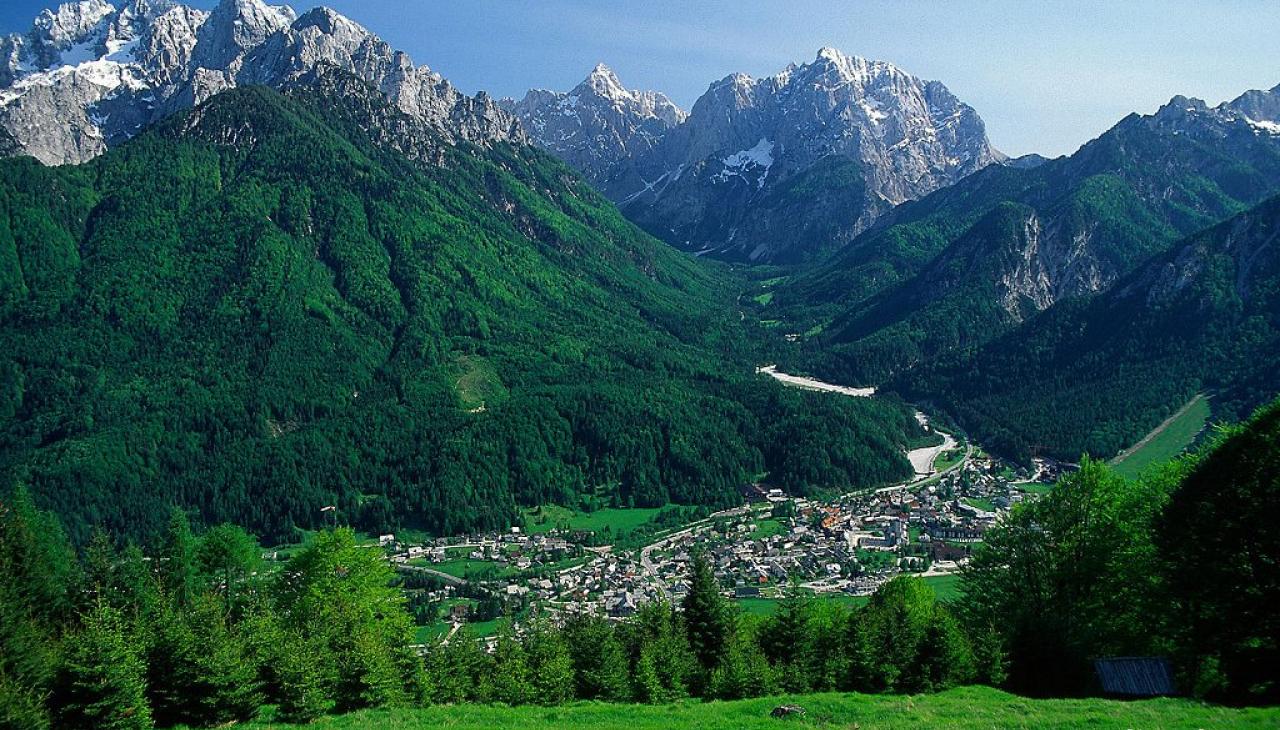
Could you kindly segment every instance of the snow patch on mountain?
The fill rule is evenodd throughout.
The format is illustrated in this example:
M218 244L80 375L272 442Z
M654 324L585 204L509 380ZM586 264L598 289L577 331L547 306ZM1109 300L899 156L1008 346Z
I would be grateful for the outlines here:
M1245 117L1245 121L1252 127L1263 132L1274 135L1280 135L1280 123L1271 121L1261 120L1256 120Z
M731 177L736 176L745 179L748 172L758 173L757 188L763 188L774 161L773 155L774 145L773 141L762 137L757 144L749 149L742 150L726 157L722 161L724 168L721 172L714 175L712 179L717 182L725 182ZM733 233L728 240L732 241Z

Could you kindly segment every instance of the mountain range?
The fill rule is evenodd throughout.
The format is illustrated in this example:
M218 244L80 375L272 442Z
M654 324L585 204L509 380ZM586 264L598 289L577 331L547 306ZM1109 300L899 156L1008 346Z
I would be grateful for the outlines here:
M836 381L871 385L904 378L940 359L990 363L1022 338L1044 342L1036 332L1039 320L1062 304L1100 295L1186 237L1253 206L1280 191L1280 136L1275 125L1280 88L1251 92L1212 108L1199 101L1177 97L1150 116L1131 115L1074 154L1025 169L995 166L897 210L835 255L775 286L762 316L782 319L789 331L807 333L807 339L792 356ZM1089 452L1108 455L1158 422L1158 408L1127 406L1090 411L1089 420L1097 430L1115 432L1105 440L1092 441L1079 433L1054 441L1058 454ZM1048 373L1041 373L1045 387L1053 380ZM918 385L911 391L919 398L925 389ZM1046 412L1036 423L1056 417ZM1220 324L1234 334L1236 325Z
M937 81L922 81L889 63L848 56L833 48L822 48L812 63L791 66L763 80L736 73L712 84L686 115L657 92L629 92L601 66L567 96L535 91L512 107L537 143L578 167L643 228L684 250L729 260L782 263L810 260L847 242L895 205L922 196L1005 157L989 145L981 118Z
M684 122L688 115L661 92L627 90L612 70L603 64L598 64L584 81L567 93L537 89L529 91L520 101L505 99L499 102L503 108L517 116L534 141L580 171L588 180L598 185L613 174L616 166L648 152L672 129Z
M587 507L737 502L740 485L762 476L796 494L889 483L910 473L902 450L924 438L907 399L946 414L1000 454L1107 455L1126 447L1193 395L1208 392L1220 417L1236 417L1274 393L1277 320L1273 254L1280 175L1280 86L1214 106L1179 96L1151 115L1132 114L1070 156L1006 158L989 143L981 117L939 83L832 49L762 80L736 74L715 82L687 113L658 91L631 91L603 64L570 92L531 91L519 100L468 96L351 20L323 7L302 14L255 0L223 0L210 12L164 0L84 0L41 13L28 31L0 39L0 154L0 238L0 476L27 484L83 538L91 522L146 535L171 501L282 539L318 523L322 506L334 506L370 531L408 524L443 533L515 524L519 506L554 502ZM765 361L846 384L878 386L876 399L837 399L784 389L754 370Z
M168 0L131 0L117 7L103 0L82 0L42 12L28 32L0 38L0 120L11 153L32 155L46 164L75 164L85 162L175 111L195 106L224 90L247 84L281 85L323 64L346 69L388 96L400 110L426 122L443 135L476 142L518 139L522 134L516 121L485 96L467 97L425 66L419 66L353 21L322 7L299 16L288 6L270 6L258 0L223 0L210 13Z

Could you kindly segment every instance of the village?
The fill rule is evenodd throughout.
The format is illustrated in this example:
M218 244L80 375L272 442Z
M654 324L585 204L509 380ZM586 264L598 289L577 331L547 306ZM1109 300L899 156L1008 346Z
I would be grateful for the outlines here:
M846 599L872 594L879 585L902 573L917 575L941 585L951 583L985 533L1009 508L1048 490L1062 466L1038 460L1033 473L1018 470L975 449L949 440L947 450L936 450L914 479L899 485L822 501L791 497L759 483L743 486L743 504L661 532L638 548L596 543L594 533L554 528L529 535L519 527L503 532L410 543L385 534L378 542L402 576L423 637L451 637L464 627L476 637L492 636L502 618L557 618L582 612L623 619L655 600L678 603L688 591L687 579L694 551L704 551L726 595L746 605L764 606L793 590Z

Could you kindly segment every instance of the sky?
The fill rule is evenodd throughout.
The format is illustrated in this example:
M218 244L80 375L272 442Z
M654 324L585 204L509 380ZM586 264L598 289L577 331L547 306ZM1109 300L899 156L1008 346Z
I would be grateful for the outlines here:
M1007 154L1068 154L1133 111L1149 113L1178 93L1217 104L1252 88L1268 89L1280 83L1280 3L1272 0L1214 0L1207 2L1156 0L1095 1L981 0L968 1L874 0L836 2L811 0L328 0L324 3L362 24L469 93L484 90L495 96L520 96L530 87L566 90L580 82L597 62L608 63L628 88L660 90L688 109L711 82L738 71L759 77L775 73L791 62L811 62L820 46L833 46L849 54L890 61L916 76L940 81L983 116L992 143ZM2 0L0 31L23 31L47 1ZM190 4L211 8L215 0L195 0Z

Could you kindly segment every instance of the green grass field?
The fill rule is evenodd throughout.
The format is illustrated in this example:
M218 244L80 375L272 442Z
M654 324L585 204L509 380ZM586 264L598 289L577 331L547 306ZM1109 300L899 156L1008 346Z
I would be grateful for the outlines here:
M530 535L547 532L565 523L573 530L596 531L608 526L615 532L632 530L651 521L661 510L661 508L606 508L591 512L582 512L554 505L549 505L536 509L526 510L525 515Z
M900 696L892 695L826 694L764 698L729 702L687 702L653 706L586 702L560 707L519 707L464 705L363 712L320 720L309 726L321 730L425 730L444 727L456 730L514 730L554 728L653 730L675 728L718 730L793 727L880 729L885 728L1025 728L1048 729L1092 728L1230 728L1234 729L1273 728L1280 726L1280 708L1227 708L1181 699L1160 699L1124 702L1098 699L1028 699L985 687L964 687L933 695ZM798 704L808 711L804 718L775 720L769 712L780 704ZM244 726L261 730L285 726L262 721Z
M1128 477L1136 477L1149 466L1172 459L1185 451L1204 428L1210 417L1209 399L1200 393L1155 432L1137 446L1123 453L1111 462L1117 472Z
M940 472L948 469L963 461L965 454L965 450L962 446L961 448L953 449L942 452L933 462L933 469Z
M926 584L930 585L934 590L939 600L945 601L957 598L959 594L958 587L960 580L960 575L936 575L923 578Z
M762 539L787 533L789 528L778 520L773 518L765 518L756 521L756 528L750 535L750 539Z
M480 576L490 576L494 578L514 577L521 572L509 564L500 568L496 562L485 560L475 560L468 558L453 558L437 563L421 563L427 567L461 578Z
M763 597L757 598L739 598L732 601L746 614L761 616L769 616L775 613L781 603L780 599ZM939 600L951 600L958 596L958 585L960 579L958 575L941 575L922 578L926 584L933 588ZM824 594L817 600L832 601L851 606L863 606L870 598L866 596L851 596L843 594Z
M782 602L779 598L746 598L734 599L733 603L737 605L745 614L760 616L769 616L775 614ZM859 606L866 604L869 599L865 596L851 596L842 594L822 595L816 600L835 602L846 605Z
M994 503L988 499L977 497L966 497L962 500L967 504L981 510L992 512L996 510Z

